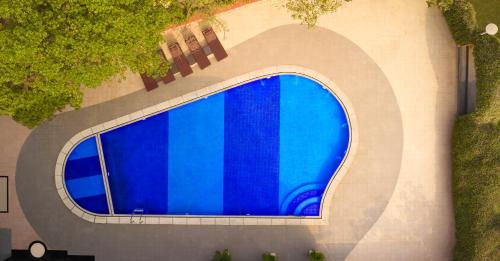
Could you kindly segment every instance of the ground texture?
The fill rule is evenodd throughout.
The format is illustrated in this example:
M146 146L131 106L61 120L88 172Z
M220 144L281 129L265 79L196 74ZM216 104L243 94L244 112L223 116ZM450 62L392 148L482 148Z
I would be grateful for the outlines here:
M103 88L88 94L85 105L90 106L78 111L64 113L30 132L1 117L2 134L1 168L11 179L11 213L0 215L0 224L13 229L14 247L25 247L31 239L41 238L52 248L68 249L73 254L95 254L98 260L171 260L182 256L187 260L208 260L214 249L231 248L236 260L257 260L263 251L275 251L285 260L302 260L307 249L314 247L321 249L331 258L355 260L443 260L450 259L453 242L453 222L450 187L450 143L451 129L456 110L456 51L441 15L436 9L427 9L424 1L377 1L359 0L341 9L338 13L320 19L318 28L310 30L298 25L282 26L292 22L287 13L272 2L259 2L221 14L229 29L222 41L229 53L229 58L206 69L149 93L145 92L137 76L133 75L122 81L111 81ZM61 147L72 135L88 127L232 77L268 66L285 64L298 65L315 70L329 78L350 99L359 128L359 146L351 167L336 189L330 211L330 227L226 227L93 225L75 216L67 210L58 197L53 180L55 160Z

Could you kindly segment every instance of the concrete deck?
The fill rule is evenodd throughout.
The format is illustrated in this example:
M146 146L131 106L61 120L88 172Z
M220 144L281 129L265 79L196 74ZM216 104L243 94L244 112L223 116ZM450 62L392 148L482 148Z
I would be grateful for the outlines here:
M386 0L378 1L358 0L334 14L320 19L318 28L311 30L298 26L281 26L292 22L285 11L273 8L275 2L259 2L221 14L230 29L222 40L231 57L147 94L133 77L128 77L119 84L112 81L109 87L96 90L92 99L86 101L85 105L100 104L60 115L30 132L2 117L2 142L6 145L1 152L2 175L9 175L11 198L11 214L0 214L0 224L13 229L14 247L26 247L29 241L39 236L52 248L68 249L73 254L95 254L98 260L174 260L182 255L187 260L208 260L215 249L230 248L236 260L257 260L263 251L276 251L282 260L302 260L308 248L316 247L326 252L329 258L356 260L449 260L453 241L453 221L450 188L450 135L456 108L456 55L454 46L440 13L436 10L426 8L425 2ZM345 93L353 105L360 129L358 153L348 172L336 190L330 211L331 226L285 227L214 227L107 225L94 225L77 218L64 207L55 190L53 171L57 154L67 139L85 128L235 76L265 67L284 64L299 65L315 70L328 77ZM118 94L106 90L122 85L123 92ZM132 93L117 99L113 98L127 93Z

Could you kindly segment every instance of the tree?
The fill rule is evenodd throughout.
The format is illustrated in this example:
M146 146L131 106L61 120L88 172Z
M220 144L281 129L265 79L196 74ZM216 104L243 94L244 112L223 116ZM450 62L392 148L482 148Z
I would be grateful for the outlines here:
M217 29L222 29L222 31L227 31L226 26L223 21L219 19L215 16L215 12L216 8L222 6L230 4L234 2L234 0L180 0L176 1L168 0L158 0L163 3L168 1L168 4L176 5L177 10L180 10L182 16L187 18L195 16L201 19L206 23Z
M308 253L308 260L311 261L325 261L326 259L326 258L322 252L315 250L310 250Z
M453 4L454 0L428 0L426 1L429 7L434 6L438 7L439 9L443 11L447 11L452 4Z
M215 261L231 261L232 259L228 249L224 249L222 252L218 250L216 252L212 260Z
M233 2L233 0L180 0L172 3L173 4L179 6L182 13L184 17L190 17L194 14L198 14L204 17L213 16L215 8ZM159 0L163 2L166 0ZM172 2L171 0L166 1Z
M309 27L313 27L316 23L319 16L329 13L335 12L338 8L342 6L344 2L349 2L352 0L285 0L285 6L291 13L292 18L300 20L302 24L305 24Z
M95 0L91 1L79 0L68 1L62 0L49 0L41 1L21 0L19 1L0 1L0 87L0 114L8 115L26 126L33 127L68 105L78 109L82 100L81 88L94 88L111 77L124 72L128 68L135 72L145 73L155 76L159 76L167 71L169 65L156 52L163 39L161 33L167 25L179 22L186 19L177 5L161 4L154 0L129 0L115 1Z

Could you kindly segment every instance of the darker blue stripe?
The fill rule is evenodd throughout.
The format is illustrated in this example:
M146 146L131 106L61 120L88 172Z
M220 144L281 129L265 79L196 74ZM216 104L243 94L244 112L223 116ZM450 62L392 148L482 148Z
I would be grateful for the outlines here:
M67 160L65 167L65 180L68 180L80 178L97 175L101 175L101 168L98 156L94 156L90 157L82 158L71 160Z
M113 130L101 135L101 142L108 175L108 179L115 213L120 214L131 214L135 208L142 208L145 214L166 214L168 209L168 139L168 113L165 112L148 118Z
M109 214L109 213L106 196L107 195L103 194L100 195L82 198L74 199L78 205L84 209L92 212L98 214Z
M275 76L268 79L254 81L228 91L225 96L225 115L224 120L225 124L224 157L224 214L229 215L279 215L279 205L278 201L279 191L279 120L280 98L279 77Z

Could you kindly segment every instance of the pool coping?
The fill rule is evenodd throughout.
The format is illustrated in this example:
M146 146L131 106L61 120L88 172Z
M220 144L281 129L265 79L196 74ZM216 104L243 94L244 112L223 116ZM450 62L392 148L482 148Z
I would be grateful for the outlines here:
M358 135L357 120L353 107L348 98L337 86L332 80L313 70L304 67L293 65L279 65L251 72L229 79L146 108L83 130L72 137L62 148L57 159L55 169L55 183L57 191L64 204L72 213L85 220L92 223L108 224L168 224L191 225L328 225L329 215L333 194L340 181L346 174L356 154L358 145ZM318 82L337 98L346 113L350 132L348 149L342 162L336 170L329 182L321 199L320 216L232 216L190 215L146 215L140 216L117 214L111 214L103 215L90 212L77 205L69 195L63 177L66 158L81 140L119 127L183 105L238 86L251 81L272 76L278 74L296 74ZM109 202L109 193L106 193ZM138 222L132 223L134 219Z

